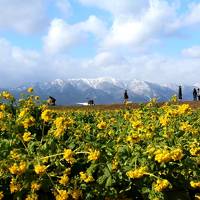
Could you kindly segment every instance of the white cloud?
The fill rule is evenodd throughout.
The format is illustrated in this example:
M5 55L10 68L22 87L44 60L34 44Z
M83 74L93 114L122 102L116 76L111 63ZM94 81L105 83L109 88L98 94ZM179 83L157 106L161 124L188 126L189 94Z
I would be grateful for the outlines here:
M200 46L192 46L194 47L183 49L182 51L182 55L185 56L191 57L194 58L200 58Z
M26 33L31 33L39 31L44 27L47 20L47 18L45 14L45 2L47 1L35 0L0 0L0 30L13 30L18 32L28 34Z
M64 79L71 78L78 78L82 77L87 78L93 78L103 76L109 76L120 79L138 79L161 83L167 83L171 82L180 84L184 83L191 84L199 81L200 68L199 67L200 59L186 58L179 57L175 58L171 58L154 54L144 54L136 56L126 55L122 55L109 51L101 52L91 59L73 59L68 56L60 54L53 56L47 54L45 55L41 52L32 51L13 46L6 39L0 39L0 73L1 77L0 82L0 87L11 86L16 86L26 82L34 82L50 80L58 78ZM184 75L188 73L188 76Z
M76 24L71 25L66 23L64 20L60 19L54 19L51 23L47 36L44 37L44 50L48 53L52 54L56 54L61 52L75 45L79 44L85 40L87 40L88 34L92 34L98 37L102 37L105 33L106 29L102 21L95 16L90 16L87 20Z
M145 45L152 41L152 42L158 38L159 38L166 34L167 30L166 29L166 25L170 23L173 19L174 13L174 8L170 6L167 2L163 1L155 0L150 1L150 7L146 8L146 12L142 15L137 17L132 16L132 17L128 16L118 17L115 18L112 26L109 33L105 39L103 44L107 49L112 48L119 46L123 46L128 47L133 49L138 47L141 48L141 45Z

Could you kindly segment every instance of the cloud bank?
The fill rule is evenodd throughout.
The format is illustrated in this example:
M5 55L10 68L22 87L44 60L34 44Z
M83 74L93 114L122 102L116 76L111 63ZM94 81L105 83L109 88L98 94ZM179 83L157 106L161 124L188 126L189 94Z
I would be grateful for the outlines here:
M42 1L38 0L31 1L19 0L0 0L0 9L1 13L0 20L0 85L4 87L17 85L27 82L51 80L57 78L93 78L103 76L110 76L122 79L130 79L135 78L149 81L162 83L171 82L180 84L185 83L189 84L198 82L200 70L200 44L187 41L189 40L193 41L194 31L198 34L200 21L200 3L191 2L183 5L180 1L175 1L171 3L166 0L142 0L138 1L134 0L95 0L77 0L77 7L72 4L67 0L46 0ZM37 49L25 48L13 45L6 37L5 32L30 35L39 34L40 38L41 48ZM69 21L79 15L78 10L80 8L94 10L94 14L91 10L88 16L76 21ZM87 52L79 52L80 56L73 55L73 51L75 52L84 51L84 47L91 47L93 56L81 56ZM51 5L60 12L58 16L53 16L48 14L51 10L47 9ZM168 44L172 51L177 47L176 56L164 49ZM178 48L174 42L185 42L185 46ZM106 18L103 13L107 13Z

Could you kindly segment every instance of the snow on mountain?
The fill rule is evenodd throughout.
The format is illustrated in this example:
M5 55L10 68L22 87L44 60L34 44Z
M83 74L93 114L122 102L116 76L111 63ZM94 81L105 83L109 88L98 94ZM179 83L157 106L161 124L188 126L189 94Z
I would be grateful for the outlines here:
M22 85L21 87L9 89L16 94L18 97L20 92L25 92L28 87L33 87L36 94L41 96L44 99L48 98L48 96L52 96L56 98L58 104L75 104L79 102L85 102L89 99L94 99L97 104L115 103L119 103L123 101L123 94L125 89L129 90L128 91L129 99L134 102L142 102L149 101L151 98L156 97L161 101L166 101L173 95L177 93L178 89L178 85L174 84L158 84L145 81L135 80L118 80L113 78L107 77L101 77L103 78L87 79L68 79L66 80L58 79L48 82L33 83ZM183 86L183 96L185 100L190 100L192 97L192 88L195 86ZM200 84L196 84L196 86L200 87Z

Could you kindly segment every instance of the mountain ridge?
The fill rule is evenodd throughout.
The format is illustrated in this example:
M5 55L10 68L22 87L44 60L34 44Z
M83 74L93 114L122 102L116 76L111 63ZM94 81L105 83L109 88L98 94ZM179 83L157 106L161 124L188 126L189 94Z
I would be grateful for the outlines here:
M177 94L178 89L178 85L174 84L161 84L145 81L135 79L131 80L121 80L108 77L99 77L101 78L87 79L70 79L64 80L60 79L56 79L52 81L46 82L27 83L19 87L7 89L10 91L16 96L19 97L20 93L24 93L28 87L33 87L36 95L40 95L42 99L47 99L49 95L55 97L57 100L56 104L63 105L69 105L76 104L82 102L87 102L88 99L94 99L95 103L100 104L121 103L123 100L123 94L125 89L127 89L130 101L137 102L146 102L155 97L160 101L165 101L169 100L171 96ZM192 100L192 92L193 88L199 85L198 83L193 86L185 85L183 87L183 100Z

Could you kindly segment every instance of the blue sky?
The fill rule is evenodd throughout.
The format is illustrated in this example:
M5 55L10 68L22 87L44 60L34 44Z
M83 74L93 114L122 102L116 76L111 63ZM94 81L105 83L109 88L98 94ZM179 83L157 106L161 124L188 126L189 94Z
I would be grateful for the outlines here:
M134 79L145 80L158 83L194 84L200 82L199 76L200 72L200 4L199 0L103 0L0 0L0 87L11 87L23 84L25 82L49 81L58 78L64 79L73 78L93 78L105 76L120 79Z

